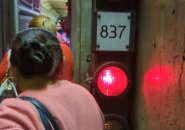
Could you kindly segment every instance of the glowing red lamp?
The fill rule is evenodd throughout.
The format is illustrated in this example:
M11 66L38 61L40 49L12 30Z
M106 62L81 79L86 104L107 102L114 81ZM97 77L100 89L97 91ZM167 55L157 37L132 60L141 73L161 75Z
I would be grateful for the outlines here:
M96 72L94 77L95 87L97 87L98 91L105 96L118 96L122 94L126 91L127 88L129 83L129 79L128 76L127 71L124 65L120 64L121 63L109 62L111 63L106 63L99 67Z

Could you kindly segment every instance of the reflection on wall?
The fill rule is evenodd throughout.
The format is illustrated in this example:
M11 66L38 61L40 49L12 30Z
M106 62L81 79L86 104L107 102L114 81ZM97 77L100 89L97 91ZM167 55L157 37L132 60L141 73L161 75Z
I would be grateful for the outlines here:
M163 1L159 0L151 1L145 0L140 2L141 6L139 13L139 23L138 21L139 33L138 31L139 36L137 50L137 76L135 86L136 90L135 103L136 103L134 116L135 124L133 124L135 130L185 130L185 75L185 25L184 23L185 19L184 15L185 9L185 2L179 1Z

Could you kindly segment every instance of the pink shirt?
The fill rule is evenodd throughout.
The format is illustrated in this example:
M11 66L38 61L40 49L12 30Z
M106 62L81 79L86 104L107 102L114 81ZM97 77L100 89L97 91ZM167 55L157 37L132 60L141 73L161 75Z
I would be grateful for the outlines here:
M28 96L33 97L37 99L45 105L54 117L58 125L60 130L103 130L104 119L98 105L90 93L86 89L81 86L65 80L56 82L56 84L50 85L46 88L41 90L31 90L21 93L20 96ZM12 98L10 99L5 99L0 105L0 130L44 130L44 126L42 124L41 120L37 111L33 105L29 102L22 100L18 98Z

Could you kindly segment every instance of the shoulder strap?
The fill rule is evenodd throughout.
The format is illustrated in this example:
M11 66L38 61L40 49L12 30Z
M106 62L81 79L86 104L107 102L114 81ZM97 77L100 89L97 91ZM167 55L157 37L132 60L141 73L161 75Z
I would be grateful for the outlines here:
M51 114L47 109L47 108L42 105L37 99L29 97L22 96L21 98L20 96L21 99L31 102L35 107L39 113L41 119L44 126L46 130L54 130L52 129L56 130L60 130L59 129Z

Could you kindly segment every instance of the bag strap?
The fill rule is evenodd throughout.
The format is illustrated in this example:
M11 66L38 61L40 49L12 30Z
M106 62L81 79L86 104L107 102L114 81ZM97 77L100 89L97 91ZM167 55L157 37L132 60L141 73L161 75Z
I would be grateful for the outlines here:
M47 108L42 105L37 99L29 97L23 96L20 97L20 98L27 101L31 102L35 107L39 113L41 119L44 126L46 130L54 130L52 129L56 130L60 130L59 129L55 121L54 121L53 117L49 111L48 112Z

